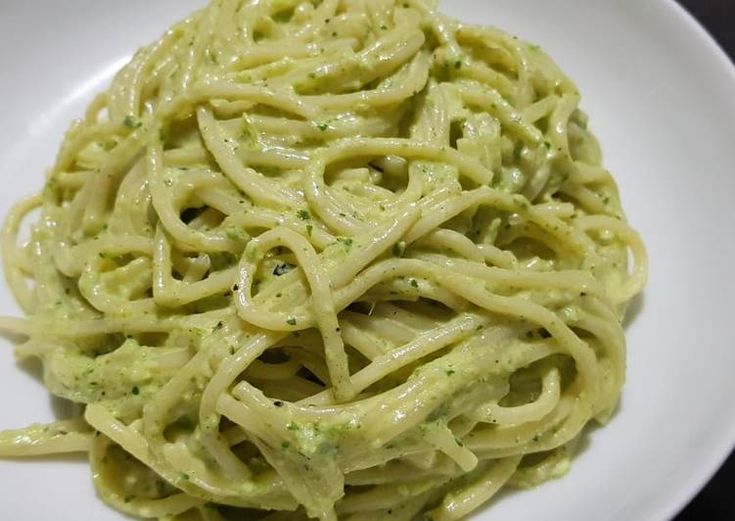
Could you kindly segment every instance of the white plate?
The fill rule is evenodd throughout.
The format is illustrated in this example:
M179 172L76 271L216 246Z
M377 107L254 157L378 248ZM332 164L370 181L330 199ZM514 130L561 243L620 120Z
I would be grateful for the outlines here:
M579 84L587 112L604 148L608 167L616 173L630 220L641 231L650 249L652 273L641 311L629 327L629 371L621 409L610 425L590 434L569 475L532 491L502 495L479 519L530 520L660 521L669 518L699 490L735 442L735 346L732 339L735 273L730 266L735 258L735 207L731 204L735 188L735 70L709 37L671 0L445 0L446 10L465 20L499 26L542 45ZM0 180L0 212L21 196L41 187L43 170L50 165L67 126L137 46L151 41L202 2L194 0L132 0L109 2L90 0L41 1L3 0L0 4ZM123 519L96 499L85 461L79 460L38 460L30 462L0 462L0 518L18 521L35 519L112 521ZM0 359L0 429L54 418L52 402L35 378L13 365L10 346L3 342ZM0 314L18 313L5 286L0 287Z

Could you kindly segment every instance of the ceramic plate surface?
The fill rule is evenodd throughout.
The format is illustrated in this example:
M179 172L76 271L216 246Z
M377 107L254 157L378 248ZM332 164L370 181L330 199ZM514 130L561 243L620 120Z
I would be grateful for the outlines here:
M727 455L735 440L735 359L734 327L735 261L735 70L705 32L671 0L446 0L444 10L466 21L495 25L541 45L578 84L593 128L603 146L607 164L618 180L629 219L644 237L651 257L651 278L643 298L633 306L634 315L628 328L628 377L620 410L607 427L589 432L568 476L533 490L503 494L477 519L528 520L663 521L672 517L699 489ZM136 48L157 38L166 28L202 3L194 0L64 0L3 0L0 4L0 211L4 214L14 201L39 189L70 121L79 116L94 94L103 89ZM0 518L16 521L40 519L118 521L124 517L106 507L95 495L84 458L0 461ZM14 365L10 343L0 340L0 428L18 427L64 414L28 369ZM19 314L5 283L0 286L0 314Z

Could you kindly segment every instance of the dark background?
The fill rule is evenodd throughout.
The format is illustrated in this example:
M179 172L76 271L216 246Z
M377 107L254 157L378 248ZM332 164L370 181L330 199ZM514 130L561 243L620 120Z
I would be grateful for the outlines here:
M735 453L733 453L718 473L701 493L676 517L674 521L726 521L735 520ZM715 38L731 59L735 62L735 0L678 0Z

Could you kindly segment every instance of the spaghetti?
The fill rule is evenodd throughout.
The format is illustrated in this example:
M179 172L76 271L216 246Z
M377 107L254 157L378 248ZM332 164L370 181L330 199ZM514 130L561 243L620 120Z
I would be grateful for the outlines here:
M178 521L238 519L409 520L423 513L437 520L460 519L480 507L504 485L528 487L563 474L581 430L591 419L604 422L615 408L624 378L625 344L621 323L626 303L644 286L647 263L642 241L624 220L616 187L587 124L575 86L542 50L495 29L465 25L441 15L429 0L217 0L171 29L157 42L139 51L69 130L42 194L22 201L10 212L2 237L6 277L28 319L0 318L1 329L22 339L16 355L41 359L49 392L83 405L83 417L0 434L0 456L88 451L99 495L116 509L139 517ZM22 224L40 211L27 242L21 238Z

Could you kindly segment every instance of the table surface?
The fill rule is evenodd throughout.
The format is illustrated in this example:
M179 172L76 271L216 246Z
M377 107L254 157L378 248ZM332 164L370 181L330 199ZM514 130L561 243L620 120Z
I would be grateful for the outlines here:
M735 488L735 451L718 473L698 496L676 517L674 521L708 521L731 520L735 519L735 498L733 492ZM735 63L735 0L678 0L714 37Z

